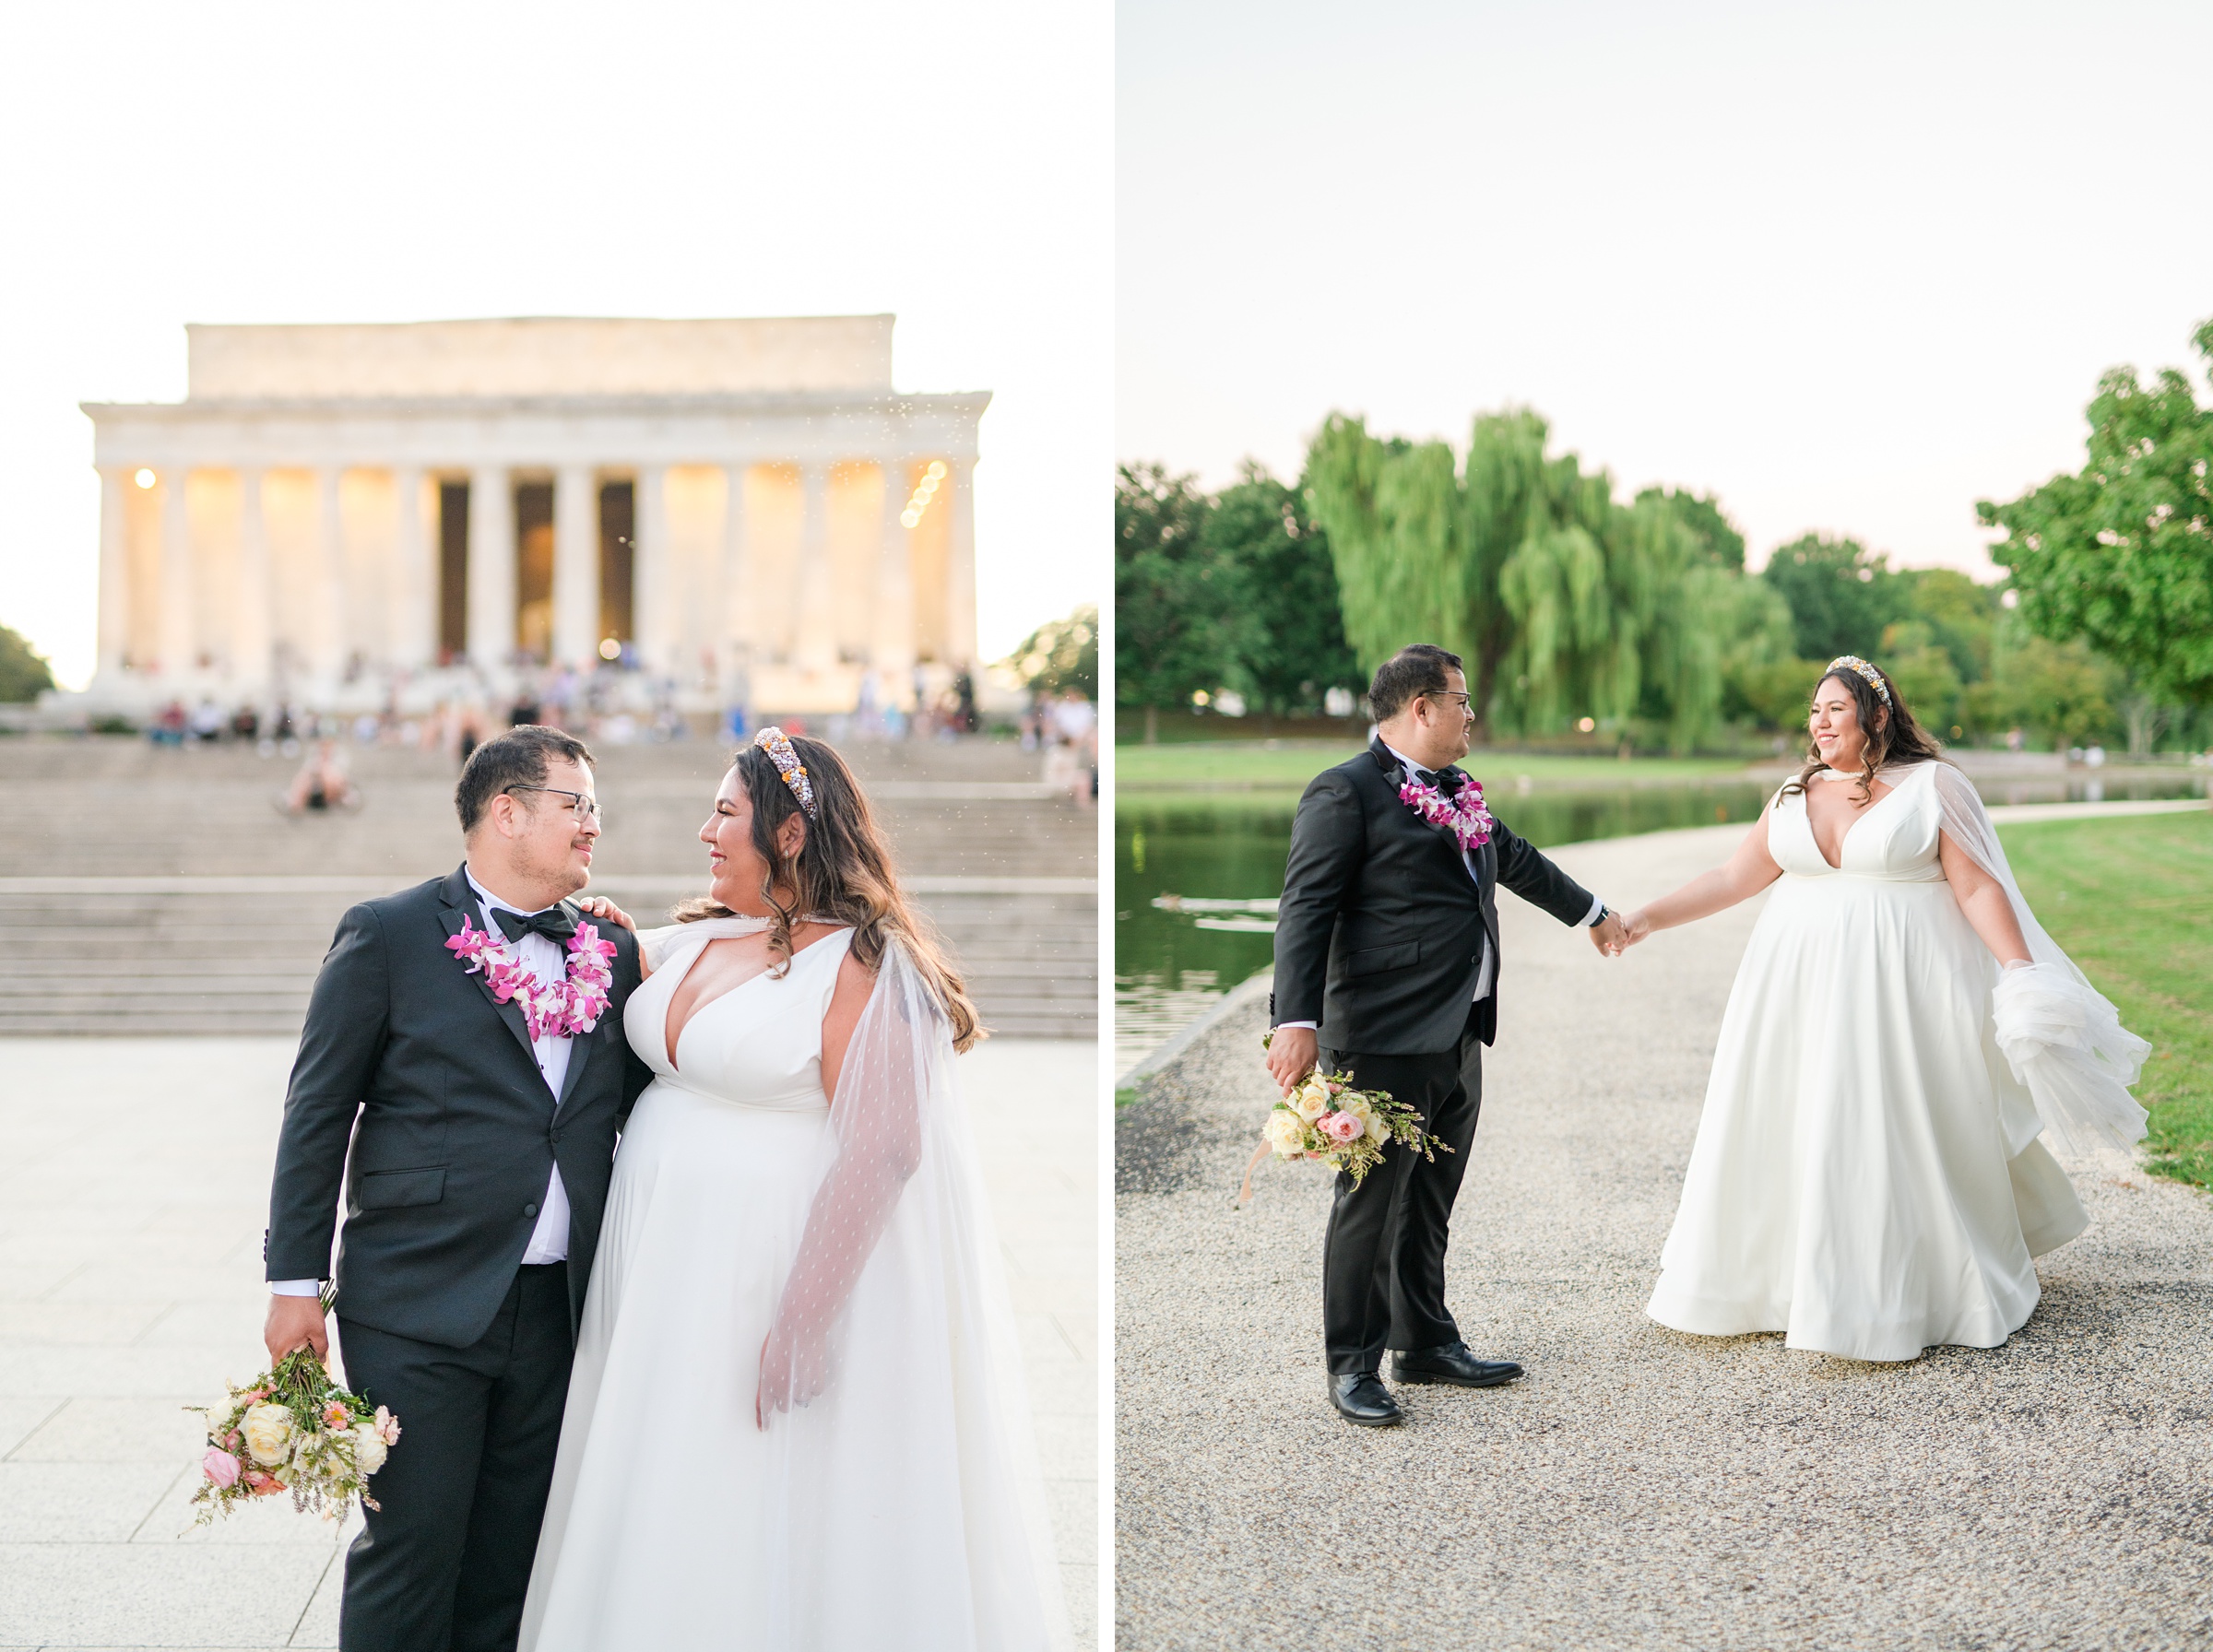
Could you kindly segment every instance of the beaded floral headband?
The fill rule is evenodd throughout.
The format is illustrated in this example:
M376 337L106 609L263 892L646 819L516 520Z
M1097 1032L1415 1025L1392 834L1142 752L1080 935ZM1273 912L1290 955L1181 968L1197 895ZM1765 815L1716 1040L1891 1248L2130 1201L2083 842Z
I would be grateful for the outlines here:
M807 772L789 738L776 726L767 726L756 732L752 744L767 754L810 819L816 814L814 791Z
M1886 706L1892 704L1890 693L1880 674L1872 665L1857 656L1846 655L1833 660L1824 675L1832 675L1841 668L1851 669L1865 680L1876 691Z

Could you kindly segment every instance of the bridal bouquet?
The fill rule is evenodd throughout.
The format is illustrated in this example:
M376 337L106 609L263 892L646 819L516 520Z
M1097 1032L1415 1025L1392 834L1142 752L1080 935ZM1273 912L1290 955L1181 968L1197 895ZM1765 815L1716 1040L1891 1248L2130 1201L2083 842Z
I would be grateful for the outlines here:
M1357 1090L1346 1073L1325 1073L1320 1068L1273 1105L1263 1126L1261 1142L1249 1165L1239 1202L1249 1198L1251 1171L1270 1153L1280 1160L1319 1162L1352 1175L1355 1187L1382 1158L1385 1144L1394 1141L1433 1162L1436 1150L1451 1151L1450 1146L1422 1129L1423 1118L1411 1105L1394 1101L1388 1092Z
M368 1493L368 1479L383 1466L401 1430L393 1414L337 1386L320 1357L304 1346L244 1385L230 1385L227 1399L199 1410L207 1419L207 1448L202 1459L205 1481L192 1502L200 1509L195 1524L205 1525L243 1501L290 1492L294 1508L338 1520L357 1495L369 1509L380 1507Z

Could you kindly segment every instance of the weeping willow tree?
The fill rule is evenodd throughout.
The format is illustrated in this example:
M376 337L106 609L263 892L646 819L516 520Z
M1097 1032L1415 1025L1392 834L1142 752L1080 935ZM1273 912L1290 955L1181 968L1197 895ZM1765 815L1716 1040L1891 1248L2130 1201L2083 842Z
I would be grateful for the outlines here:
M1370 672L1409 641L1433 641L1465 655L1473 643L1466 624L1465 563L1455 461L1448 444L1381 441L1367 434L1363 420L1331 414L1309 450L1304 481L1316 518L1325 525L1338 582L1345 637L1365 669Z
M1410 640L1438 641L1467 658L1479 740L1497 727L1522 735L1546 735L1580 717L1624 726L1633 716L1661 723L1673 748L1686 751L1719 723L1724 662L1749 636L1763 649L1775 642L1775 604L1742 599L1743 576L1722 565L1713 548L1712 502L1651 490L1628 506L1617 502L1606 471L1585 471L1576 454L1547 456L1548 425L1533 410L1512 409L1474 419L1464 467L1457 474L1450 447L1377 439L1357 420L1332 415L1308 452L1306 486L1332 548L1349 643L1369 670Z

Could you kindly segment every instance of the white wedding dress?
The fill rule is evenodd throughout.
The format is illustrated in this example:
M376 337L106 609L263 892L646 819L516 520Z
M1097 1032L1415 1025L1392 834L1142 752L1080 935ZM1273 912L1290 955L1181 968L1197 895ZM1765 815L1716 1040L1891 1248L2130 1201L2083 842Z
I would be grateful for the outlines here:
M843 930L799 950L784 976L759 975L697 1007L669 1052L664 1035L670 996L708 940L741 930L743 920L710 920L641 936L654 972L625 1007L628 1040L655 1072L621 1138L582 1324L558 1459L520 1634L526 1652L703 1652L715 1647L811 1652L882 1647L1024 1651L1064 1644L1066 1626L1000 1260L953 1080L951 1040L902 953L892 949L846 1056L834 1112L822 1084L822 1021L852 933ZM829 1380L812 1400L755 1425L764 1340L811 1289L810 1306L834 1317ZM851 1196L857 1174L874 1200Z
M1970 785L1947 764L1925 762L1884 771L1896 785L1855 818L1832 867L1816 844L1803 795L1779 796L1767 812L1769 850L1782 870L1754 928L1723 1017L1706 1100L1649 1315L1675 1329L1712 1337L1784 1331L1788 1346L1871 1361L1906 1361L1938 1344L1997 1347L2028 1320L2041 1294L2032 1258L2077 1235L2088 1222L2066 1175L2037 1138L2049 1121L2065 1130L2082 1110L2072 1093L2053 1096L2042 1044L2019 1044L2019 1016L2057 1005L2043 1033L2060 1056L2073 1038L2118 1139L2142 1135L2142 1116L2124 1090L2143 1050L2028 914ZM1937 858L1943 827L2002 879L2031 942L2036 964L2010 973L1993 1015L2002 971L1959 908ZM2043 994L2027 1012L2008 1000ZM2111 1020L2101 1052L2096 1018Z

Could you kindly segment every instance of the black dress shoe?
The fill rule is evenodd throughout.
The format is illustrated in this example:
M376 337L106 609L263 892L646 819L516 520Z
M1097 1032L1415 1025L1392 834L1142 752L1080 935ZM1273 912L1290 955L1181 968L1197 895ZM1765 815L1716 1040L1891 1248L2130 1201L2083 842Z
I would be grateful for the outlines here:
M1398 1352L1393 1359L1393 1380L1408 1384L1436 1383L1473 1387L1497 1386L1523 1375L1522 1368L1516 1363L1486 1361L1474 1357L1462 1341L1436 1348Z
M1348 1374L1331 1374L1329 1379L1331 1400L1340 1415L1348 1422L1361 1426L1375 1427L1395 1425L1402 1421L1402 1413L1375 1371Z

